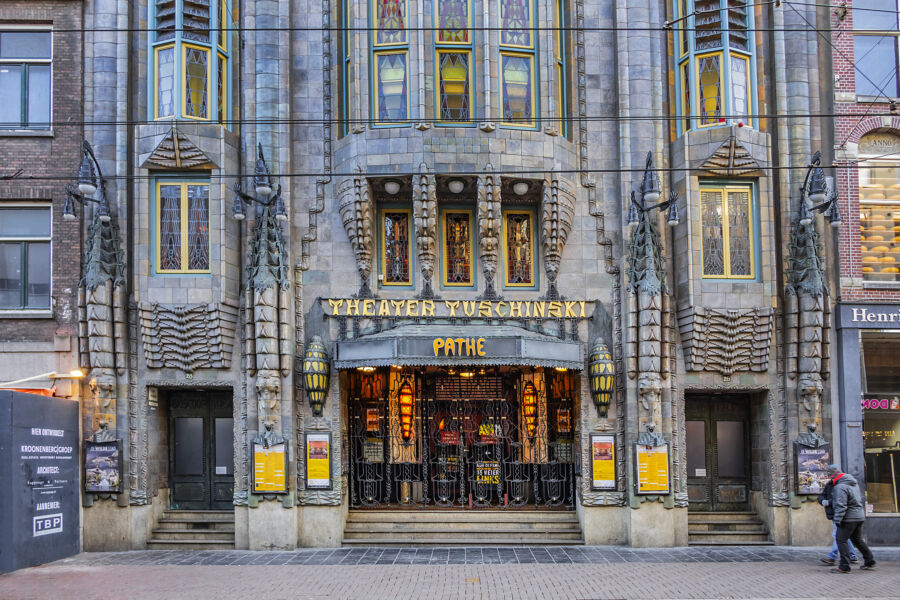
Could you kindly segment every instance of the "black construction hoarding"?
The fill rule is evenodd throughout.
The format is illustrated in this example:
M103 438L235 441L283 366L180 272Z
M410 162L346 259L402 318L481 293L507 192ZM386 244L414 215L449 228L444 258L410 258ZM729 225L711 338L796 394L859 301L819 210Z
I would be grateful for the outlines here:
M0 512L0 572L6 572L71 556L79 551L79 472L78 403L71 400L0 390Z

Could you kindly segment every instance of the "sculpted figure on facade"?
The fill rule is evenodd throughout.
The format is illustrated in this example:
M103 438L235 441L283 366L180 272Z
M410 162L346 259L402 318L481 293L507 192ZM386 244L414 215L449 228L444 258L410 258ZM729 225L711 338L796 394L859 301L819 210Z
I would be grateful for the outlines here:
M433 278L434 266L437 254L437 223L438 219L436 183L434 175L427 173L427 166L423 163L418 174L414 176L413 204L417 254L423 278L423 286L422 297L429 298L434 296L433 287Z
M500 188L499 179L492 174L493 168L490 164L485 168L486 173L478 178L477 195L478 228L479 238L479 257L486 283L483 299L497 299L494 280L497 269L500 236L501 229Z
M338 192L339 196L339 208L344 228L347 234L357 262L357 266L361 281L360 296L366 297L371 296L369 282L375 250L374 205L367 180L362 174L361 168L357 167L357 175L341 182Z

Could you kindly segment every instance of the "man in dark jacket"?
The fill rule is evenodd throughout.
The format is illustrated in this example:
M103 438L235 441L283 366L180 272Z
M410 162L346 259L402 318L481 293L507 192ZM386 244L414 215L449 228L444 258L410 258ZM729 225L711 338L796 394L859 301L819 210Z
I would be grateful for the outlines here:
M841 472L837 465L829 465L829 477L834 486L833 497L833 522L837 526L836 538L840 555L839 567L831 571L835 573L850 573L850 553L848 539L852 540L853 544L862 554L864 563L861 569L866 570L874 570L876 563L873 554L862 538L862 530L866 516L861 493L856 480L850 475Z
M833 503L833 497L834 485L829 478L822 492L816 500L823 506L827 519L833 522L834 510ZM820 559L824 564L832 566L838 563L839 553L836 536L837 527L833 523L832 530L832 534L833 542L831 550L826 557ZM858 557L855 548L850 544L850 559L851 563L858 563Z

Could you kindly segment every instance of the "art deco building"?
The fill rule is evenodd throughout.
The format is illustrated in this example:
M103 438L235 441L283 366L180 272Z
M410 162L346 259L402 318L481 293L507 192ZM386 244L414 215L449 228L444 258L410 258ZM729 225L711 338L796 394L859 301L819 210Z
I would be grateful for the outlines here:
M263 549L390 543L574 543L661 546L709 543L823 544L831 533L814 499L821 465L837 450L828 359L833 298L827 288L836 215L822 189L827 174L809 164L822 142L822 86L815 6L709 0L611 2L607 0L338 0L308 1L86 0L84 7L84 134L97 161L57 166L79 186L71 205L82 220L82 279L71 297L80 321L77 364L89 371L80 391L85 439L121 440L121 486L84 493L84 549L229 547Z

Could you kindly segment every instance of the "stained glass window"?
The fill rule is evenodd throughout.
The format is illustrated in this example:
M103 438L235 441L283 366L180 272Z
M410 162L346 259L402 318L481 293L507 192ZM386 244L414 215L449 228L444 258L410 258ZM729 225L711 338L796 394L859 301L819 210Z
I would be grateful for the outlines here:
M501 29L500 44L504 46L533 47L532 28L531 0L499 0L500 8L500 25Z
M507 286L534 286L534 236L531 213L509 211L504 214L504 236L505 244L504 253L506 261L505 269Z
M467 44L470 42L469 35L469 0L436 0L436 11L438 34L437 43Z
M410 213L402 211L384 211L383 216L383 280L385 285L409 285L411 281L410 258Z
M444 216L444 236L445 244L444 261L445 271L444 284L450 286L469 286L473 285L472 259L471 215L467 212L447 212Z
M701 208L703 256L703 276L718 278L741 278L745 279L754 277L754 236L751 188L730 186L723 188L702 188L700 196Z
M377 104L379 121L386 122L400 122L408 120L408 110L406 53L377 54L377 68L378 91Z
M210 248L209 185L205 183L160 183L158 187L157 204L157 273L201 273L210 271Z
M458 121L467 122L471 120L470 106L469 63L470 54L466 52L440 52L439 56L440 66L440 120L445 121Z
M677 97L682 101L677 110L685 117L677 121L679 130L686 131L696 127L716 126L742 123L746 126L753 126L755 66L753 39L751 35L753 15L746 0L673 0L676 12L682 20L677 24L679 48L675 69Z
M503 54L502 59L502 75L503 123L524 126L533 126L532 84L533 76L532 70L533 62L530 56L511 55Z
M185 116L194 117L203 119L208 118L208 108L207 104L209 51L185 45Z
M376 30L376 45L384 45L403 44L407 43L407 29L406 0L374 0L376 8L376 20L375 24Z
M700 121L701 125L714 124L720 121L721 113L721 93L720 54L703 57L699 61L699 91Z
M227 101L230 72L229 57L231 44L229 34L233 16L228 9L232 0L157 0L151 4L151 21L155 26L154 56L155 92L150 95L155 101L149 109L154 119L176 117L215 121L224 124L229 118Z

